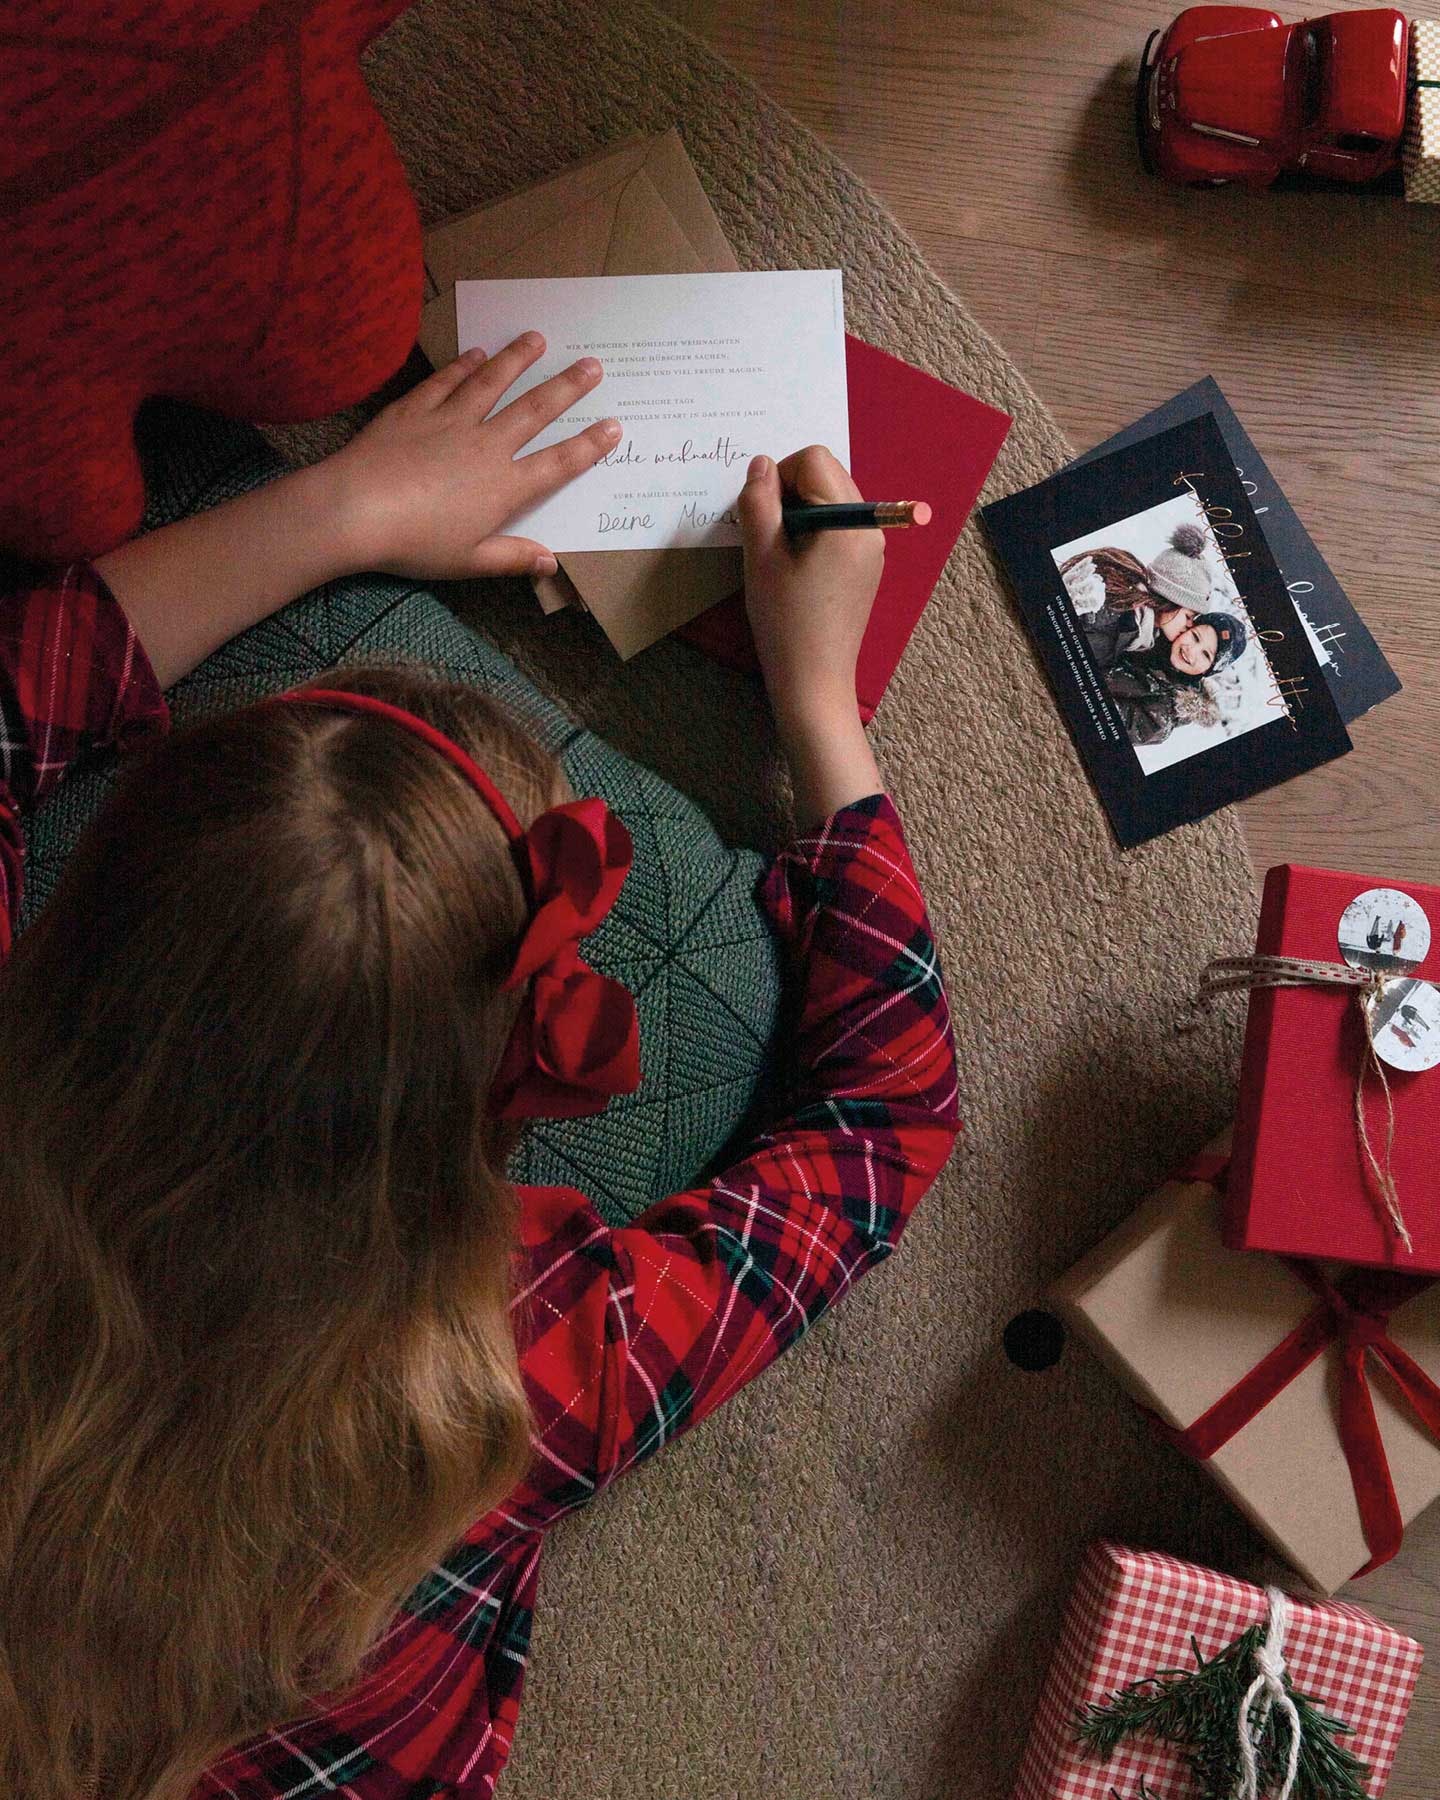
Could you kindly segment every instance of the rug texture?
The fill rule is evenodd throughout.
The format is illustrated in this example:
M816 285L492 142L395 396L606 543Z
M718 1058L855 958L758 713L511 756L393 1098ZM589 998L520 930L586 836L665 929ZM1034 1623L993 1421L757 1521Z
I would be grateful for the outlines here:
M1083 1543L1098 1532L1252 1573L1268 1568L1256 1539L1196 1471L1158 1444L1094 1362L1073 1344L1049 1372L1026 1375L1005 1360L1001 1328L1230 1114L1243 1007L1185 1038L1174 1027L1201 960L1253 944L1255 887L1233 813L1125 853L1116 848L975 523L952 557L872 728L883 772L904 819L938 933L956 1024L966 1136L896 1256L730 1406L557 1531L549 1546L526 1701L504 1790L514 1800L707 1800L788 1793L809 1800L1004 1800ZM375 43L365 67L429 222L500 195L621 137L677 125L744 267L842 267L851 330L1015 416L986 499L1050 475L1071 451L1039 400L872 194L801 127L687 34L648 10L528 0L423 0ZM727 833L765 848L784 832L784 799L759 691L674 641L621 665L586 619L543 620L525 591L491 584L440 590L588 722L703 800ZM358 415L272 434L301 457L343 442Z

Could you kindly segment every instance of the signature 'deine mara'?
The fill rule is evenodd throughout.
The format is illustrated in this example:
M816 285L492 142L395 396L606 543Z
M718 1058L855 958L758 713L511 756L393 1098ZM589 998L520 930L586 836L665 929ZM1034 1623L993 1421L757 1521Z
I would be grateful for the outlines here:
M680 531L702 529L721 523L738 526L740 520L734 506L708 510L692 501L681 505L677 517L677 526ZM601 510L597 515L597 531L601 533L628 532L652 529L658 521L655 512L617 513Z

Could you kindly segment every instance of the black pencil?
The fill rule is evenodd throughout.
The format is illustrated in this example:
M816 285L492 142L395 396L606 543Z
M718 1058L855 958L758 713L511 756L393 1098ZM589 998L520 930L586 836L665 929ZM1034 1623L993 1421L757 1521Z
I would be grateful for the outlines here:
M903 528L928 524L932 510L926 502L853 502L830 504L808 503L787 498L783 503L784 526L788 534L793 535L822 530L843 529Z

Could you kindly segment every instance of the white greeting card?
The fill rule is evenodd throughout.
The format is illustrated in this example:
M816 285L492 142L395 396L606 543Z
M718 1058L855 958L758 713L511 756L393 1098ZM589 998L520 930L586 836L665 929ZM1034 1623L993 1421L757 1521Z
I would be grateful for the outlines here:
M567 487L507 523L506 532L535 538L555 551L731 546L742 542L734 506L751 457L762 452L777 459L811 443L825 444L848 467L849 449L842 278L835 270L468 281L455 286L459 349L480 347L491 355L529 328L544 334L545 355L506 393L502 406L587 354L601 360L604 378L576 407L530 441L521 455L546 447L607 416L619 418L625 434L613 452Z

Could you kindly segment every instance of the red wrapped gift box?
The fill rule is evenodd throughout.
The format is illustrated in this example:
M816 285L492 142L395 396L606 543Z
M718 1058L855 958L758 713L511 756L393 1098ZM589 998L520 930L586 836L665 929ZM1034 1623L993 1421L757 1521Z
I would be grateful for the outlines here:
M1108 1800L1112 1793L1135 1800L1144 1788L1164 1800L1193 1800L1194 1790L1179 1750L1147 1737L1130 1737L1107 1761L1100 1760L1078 1742L1073 1723L1078 1709L1161 1670L1194 1669L1192 1641L1208 1660L1267 1617L1267 1595L1259 1587L1171 1557L1100 1542L1085 1553L1011 1800ZM1372 1771L1364 1789L1372 1799L1384 1792L1422 1661L1421 1646L1352 1604L1291 1599L1282 1653L1292 1683L1353 1729L1354 1735L1340 1741Z
M1392 1229L1367 1164L1355 1117L1355 1084L1367 1047L1355 990L1330 985L1254 989L1250 998L1225 1216L1225 1240L1232 1247L1440 1274L1440 1067L1409 1073L1386 1068L1395 1116L1391 1171L1414 1249L1407 1253ZM1286 864L1271 869L1266 878L1255 953L1342 963L1337 929L1346 906L1368 888L1391 887L1416 899L1433 927L1430 948L1415 974L1440 983L1440 888ZM1372 1071L1364 1083L1364 1106L1372 1148L1383 1163L1388 1117L1383 1091Z

